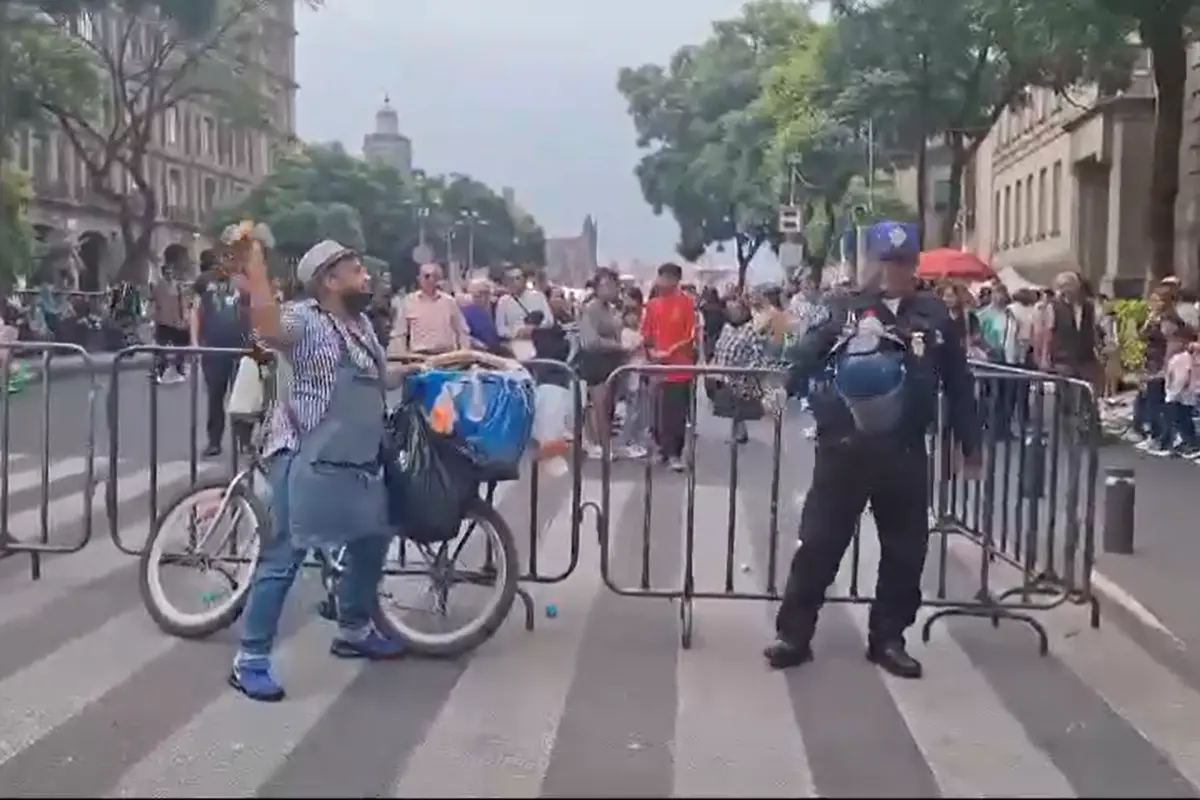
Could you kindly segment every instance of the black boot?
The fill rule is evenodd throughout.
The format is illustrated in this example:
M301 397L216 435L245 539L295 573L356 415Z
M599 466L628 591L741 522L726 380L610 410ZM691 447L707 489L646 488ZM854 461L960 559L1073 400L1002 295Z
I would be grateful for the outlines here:
M896 638L869 643L866 655L867 659L896 677L907 679L917 679L923 676L923 669L921 663L909 654L902 638Z
M778 638L764 650L763 655L772 669L785 669L797 667L812 660L813 656L810 644L796 644L782 638Z

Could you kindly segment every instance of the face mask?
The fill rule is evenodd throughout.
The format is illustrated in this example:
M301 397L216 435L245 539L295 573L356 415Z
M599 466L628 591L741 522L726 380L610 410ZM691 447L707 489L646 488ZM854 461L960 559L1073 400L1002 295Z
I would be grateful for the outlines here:
M354 315L362 314L370 305L372 297L371 293L366 291L352 290L342 292L342 301L348 313Z

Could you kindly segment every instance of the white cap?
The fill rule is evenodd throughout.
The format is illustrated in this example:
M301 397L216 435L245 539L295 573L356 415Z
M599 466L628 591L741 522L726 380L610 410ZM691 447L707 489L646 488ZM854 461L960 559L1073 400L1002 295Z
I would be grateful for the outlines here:
M296 268L296 278L303 283L308 283L314 279L320 271L349 256L355 255L355 251L331 239L326 239L319 242L309 249L299 261Z

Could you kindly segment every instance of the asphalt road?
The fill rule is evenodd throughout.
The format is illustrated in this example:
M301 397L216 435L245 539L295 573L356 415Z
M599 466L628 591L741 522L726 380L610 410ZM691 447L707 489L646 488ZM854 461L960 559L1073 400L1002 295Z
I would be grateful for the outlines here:
M1030 629L1015 623L953 618L937 624L927 645L912 635L913 652L925 662L927 679L908 683L885 677L863 659L866 608L857 604L832 604L822 615L815 662L785 675L766 671L758 653L772 632L767 602L713 600L696 603L693 649L682 650L677 602L616 595L604 585L594 517L588 515L578 538L578 564L561 583L531 586L537 629L528 633L515 612L496 636L467 659L367 665L337 661L326 656L330 626L314 617L314 576L303 576L282 626L278 666L291 694L283 704L263 707L234 694L223 682L235 645L233 630L193 643L170 639L153 627L138 598L134 564L101 541L80 555L49 559L41 582L29 581L24 557L0 563L0 783L12 796L620 796L624 797L767 796L777 797L956 796L1195 797L1200 790L1200 694L1117 626L1091 630L1083 610L1071 605L1040 615L1051 639L1051 655L1039 657ZM729 481L721 435L706 421L698 454L694 565L698 591L762 590L770 561L770 450L763 430L741 452L732 559L727 558ZM667 590L681 586L686 499L684 479L655 471L649 515L641 465L619 464L612 471L607 580L632 589L642 582L643 533L648 520L649 585ZM509 486L498 502L528 563L532 531L541 575L565 573L573 562L569 477L542 477L533 523L528 480ZM778 573L794 548L798 506L811 466L811 445L789 429L779 508ZM947 551L949 596L970 597L979 552L958 542ZM879 551L867 517L859 559L860 586L867 592ZM600 501L598 468L590 463L583 476L583 499ZM850 590L850 567L844 567L836 591ZM936 583L936 563L930 565L927 590ZM999 567L998 584L1016 580Z

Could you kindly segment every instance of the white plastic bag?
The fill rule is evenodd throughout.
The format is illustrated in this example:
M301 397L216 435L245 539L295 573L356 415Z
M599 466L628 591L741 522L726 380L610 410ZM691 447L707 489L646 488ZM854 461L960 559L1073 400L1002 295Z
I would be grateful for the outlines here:
M568 467L565 458L570 449L570 420L572 409L570 389L548 384L537 385L533 429L533 438L537 446L536 455L537 460L544 463L547 470L555 474L562 474Z
M249 357L242 357L239 361L238 367L226 405L227 414L252 417L259 415L263 409L263 382L258 363Z

